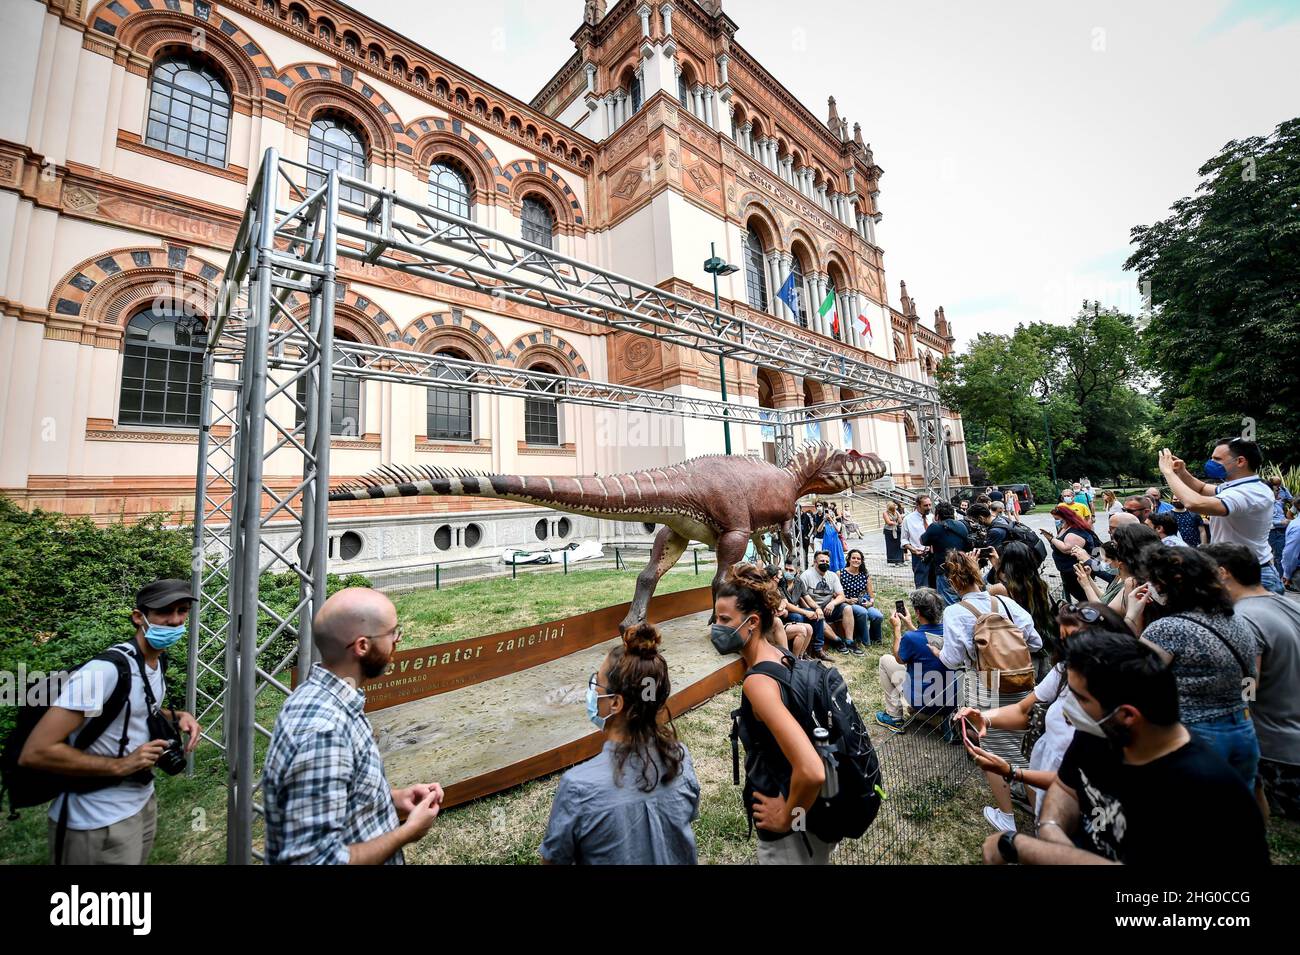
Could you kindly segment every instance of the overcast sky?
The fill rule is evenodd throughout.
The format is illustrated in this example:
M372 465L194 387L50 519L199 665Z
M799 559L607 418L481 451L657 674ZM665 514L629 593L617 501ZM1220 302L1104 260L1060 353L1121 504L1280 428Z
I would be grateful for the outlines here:
M1300 0L982 0L856 2L852 0L724 0L724 9L739 27L735 38L818 117L825 119L827 95L835 95L841 116L860 124L883 170L879 240L884 248L890 303L898 307L899 279L905 279L925 322L943 304L961 345L981 331L1009 332L1019 322L1068 319L1085 297L1134 312L1141 308L1134 275L1123 271L1131 227L1163 218L1172 202L1195 191L1197 168L1231 139L1267 134L1280 122L1300 114ZM464 19L441 15L425 0L352 0L352 5L526 102L574 51L570 38L581 22L583 0L478 0L460 5Z

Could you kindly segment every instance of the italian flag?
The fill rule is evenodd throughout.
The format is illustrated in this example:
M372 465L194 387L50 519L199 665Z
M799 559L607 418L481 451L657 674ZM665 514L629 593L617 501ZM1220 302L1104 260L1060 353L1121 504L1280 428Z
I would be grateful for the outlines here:
M832 317L831 328L834 335L838 337L840 333L838 315L835 305L835 294L832 288L827 294L819 309L819 316L824 318L828 312L832 313Z

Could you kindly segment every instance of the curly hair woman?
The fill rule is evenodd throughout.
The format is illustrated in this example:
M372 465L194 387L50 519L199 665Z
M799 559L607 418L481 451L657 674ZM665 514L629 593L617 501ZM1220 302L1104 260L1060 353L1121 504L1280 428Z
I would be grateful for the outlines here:
M1257 649L1253 630L1234 614L1233 605L1219 577L1216 563L1202 551L1188 547L1152 547L1144 552L1142 571L1148 582L1135 590L1128 620L1135 633L1142 606L1152 601L1163 606L1164 615L1141 630L1141 636L1175 655L1172 668L1178 687L1180 719L1188 730L1211 746L1254 788L1259 757L1258 738L1244 699L1256 680Z
M615 646L587 681L587 714L592 723L604 733L604 745L598 756L565 772L558 786L540 854L545 862L560 864L695 864L696 846L692 823L698 815L700 789L689 753L677 738L673 727L659 718L671 694L668 666L659 649L662 637L654 626L643 623L623 633L621 646Z

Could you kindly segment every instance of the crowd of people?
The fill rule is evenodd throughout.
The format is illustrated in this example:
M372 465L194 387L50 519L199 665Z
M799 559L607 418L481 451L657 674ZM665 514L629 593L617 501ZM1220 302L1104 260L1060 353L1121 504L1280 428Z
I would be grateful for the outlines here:
M715 596L710 639L718 654L738 654L747 667L732 728L738 784L740 743L745 752L742 800L764 864L823 864L833 859L837 843L870 825L885 787L866 729L826 651L858 656L890 634L876 669L883 703L873 722L893 734L934 719L983 771L990 792L984 858L988 863L1261 863L1269 860L1263 825L1271 812L1300 819L1300 605L1282 592L1296 577L1296 504L1284 487L1258 478L1262 455L1254 442L1233 438L1216 444L1201 480L1167 449L1158 460L1172 500L1155 488L1121 501L1108 491L1099 501L1086 480L1066 488L1051 510L1059 526L1035 536L996 488L955 504L921 495L909 514L887 513L887 561L911 560L914 589L891 608L882 608L862 550L844 550L842 519L833 504L808 513L806 571L790 553L782 566L741 562L727 569ZM437 782L392 788L364 708L363 685L386 671L403 633L391 600L369 588L347 588L326 599L311 628L319 661L278 712L262 772L266 859L272 863L402 864L404 848L426 836L439 814L445 795ZM201 730L192 715L166 705L163 652L183 636L192 598L184 581L162 579L137 594L133 637L82 667L26 738L19 762L25 769L70 780L49 809L50 857L62 863L145 863L157 828L152 769L196 746ZM586 716L603 737L599 755L562 774L539 852L545 863L694 863L701 788L691 757L663 711L672 690L658 630L647 623L626 630L586 682ZM1063 596L1055 598L1043 571L1059 570ZM1104 518L1108 540L1100 542L1093 523Z

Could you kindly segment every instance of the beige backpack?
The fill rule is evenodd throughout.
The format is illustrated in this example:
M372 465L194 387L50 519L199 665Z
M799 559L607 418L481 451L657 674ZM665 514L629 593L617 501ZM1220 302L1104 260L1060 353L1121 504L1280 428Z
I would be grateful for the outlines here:
M976 618L973 636L977 671L981 682L989 691L1007 693L1027 692L1035 687L1035 675L1029 650L1022 630L1014 625L1003 603L1001 613L994 609L991 596L989 613L982 613L965 600L958 604Z

